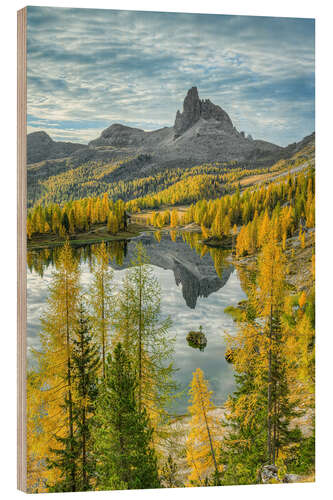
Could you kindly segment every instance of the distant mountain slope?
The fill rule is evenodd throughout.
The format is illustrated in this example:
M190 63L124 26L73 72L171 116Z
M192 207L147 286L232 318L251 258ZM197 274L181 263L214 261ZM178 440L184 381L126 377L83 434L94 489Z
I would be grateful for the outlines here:
M111 197L128 200L163 190L185 177L205 173L205 165L209 164L214 170L214 175L222 174L224 169L250 169L267 168L280 161L290 158L308 144L314 144L314 133L298 143L293 143L285 148L262 140L254 140L235 128L229 115L219 106L212 103L209 99L200 100L196 86L188 91L184 100L182 112L177 111L174 126L148 132L140 129L114 124L102 131L101 135L87 145L53 141L45 132L35 132L28 135L28 206L41 202L62 202L86 196L95 196L107 191ZM192 167L200 166L196 173L192 173Z
M235 189L235 185L247 183L246 177L256 175L259 179L269 173L284 171L288 168L292 169L303 163L313 160L315 148L314 133L298 143L289 146L290 150L296 152L287 159L280 160L268 168L264 161L259 167L249 162L237 163L228 163L208 162L192 168L191 163L178 161L178 168L174 168L172 162L163 164L163 168L152 171L151 166L154 160L147 154L140 154L135 157L124 160L105 163L91 161L71 169L66 159L47 161L28 167L28 207L38 203L48 204L55 202L60 204L75 199L87 197L95 197L107 192L110 198L116 200L120 198L126 201L156 194L165 199L164 203L190 203L203 197L210 198L219 197Z
M87 146L82 144L67 142L55 142L45 131L39 131L28 134L27 139L27 160L28 164L35 163L49 159L55 159L67 157L69 156L77 150L87 148Z

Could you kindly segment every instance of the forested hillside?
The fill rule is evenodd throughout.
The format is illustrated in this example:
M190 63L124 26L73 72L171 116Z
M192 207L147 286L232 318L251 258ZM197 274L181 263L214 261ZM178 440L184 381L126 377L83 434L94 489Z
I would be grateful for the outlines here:
M147 132L118 124L113 124L102 132L100 137L90 142L88 146L77 144L55 142L43 132L38 132L28 135L28 207L38 204L63 203L81 198L99 196L107 192L114 202L120 199L126 201L157 193L182 180L192 176L206 174L213 175L217 184L222 184L224 189L228 189L233 182L251 173L267 172L276 163L288 161L290 166L298 162L294 156L305 150L309 151L314 145L314 134L286 147L282 147L259 140L255 140L236 129L227 113L221 108L208 100L200 101L196 87L190 89L184 101L183 112L176 115L175 125L151 132ZM216 196L222 193L217 191ZM37 147L41 143L43 147Z
M33 351L35 368L30 370L28 378L28 483L30 492L48 492L245 484L308 481L314 478L314 383L315 379L314 266L314 169L308 166L305 171L287 175L268 184L193 204L184 215L186 224L192 221L202 227L202 233L183 233L183 238L202 255L209 250L201 242L210 233L220 240L231 236L233 240L232 256L248 298L230 311L237 325L237 334L229 335L226 356L235 369L236 390L229 396L222 409L217 409L209 382L200 367L194 371L188 394L189 421L184 424L169 413L168 405L177 395L172 357L175 342L170 335L171 319L161 317L161 291L142 244L137 244L136 257L116 291L107 246L103 243L92 248L90 263L93 275L88 294L83 293L81 269L68 240L57 253L40 335L41 349ZM79 230L78 224L89 217L112 216L121 221L125 204L119 201L114 203L105 195L101 198L74 202L68 216L66 207L57 225L63 233ZM36 208L31 219L49 215ZM176 227L180 221L172 221L175 213L171 211L169 225ZM52 217L61 209L50 206ZM295 282L293 273L299 275Z
M119 229L124 229L124 211L135 213L145 209L156 209L163 206L191 205L183 220L174 220L172 226L194 222L200 225L205 233L219 237L223 235L222 227L226 228L250 222L253 226L258 224L257 218L262 216L265 208L271 210L273 206L277 213L294 193L287 193L283 179L276 188L271 184L267 190L263 187L266 182L287 178L291 190L296 189L291 186L294 181L287 172L300 171L314 164L314 142L310 141L289 160L281 160L270 168L254 169L232 165L207 164L193 168L168 170L153 177L141 178L127 182L107 183L108 177L125 167L122 163L110 166L98 167L98 177L94 167L80 167L45 181L50 190L42 203L37 204L28 212L27 229L28 236L51 233L62 235L88 231L96 224L107 224L110 234L116 234ZM146 219L146 223L161 227L170 223L170 214L166 208L166 215L161 214L158 219ZM90 193L103 188L103 195L83 197L78 196L79 192ZM251 185L256 186L263 185L258 194L253 194ZM74 201L67 201L66 189L74 191L70 197ZM81 175L81 182L71 180L73 176ZM268 205L262 203L267 197L271 197ZM297 218L300 218L301 209L297 207ZM305 204L305 194L299 203ZM145 196L134 196L145 192ZM259 196L260 201L252 201ZM236 204L237 210L231 208ZM61 202L55 202L59 197ZM245 228L241 236L245 234Z

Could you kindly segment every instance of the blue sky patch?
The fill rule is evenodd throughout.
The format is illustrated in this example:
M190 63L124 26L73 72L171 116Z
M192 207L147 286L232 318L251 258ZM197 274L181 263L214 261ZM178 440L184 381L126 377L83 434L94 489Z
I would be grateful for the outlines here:
M181 109L187 90L194 85L198 87L200 97L210 99L228 112L235 126L258 139L263 139L282 145L297 141L314 130L314 86L315 82L314 19L304 19L166 13L106 10L28 7L28 131L45 130L56 140L87 142L97 137L102 130L114 122L150 130L173 125L177 109Z

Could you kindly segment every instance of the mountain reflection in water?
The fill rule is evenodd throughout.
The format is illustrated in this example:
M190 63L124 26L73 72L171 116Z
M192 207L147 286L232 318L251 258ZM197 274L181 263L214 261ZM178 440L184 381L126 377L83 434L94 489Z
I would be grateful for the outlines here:
M234 378L232 365L228 364L224 357L225 349L224 332L235 333L235 325L231 317L223 312L228 305L235 305L246 297L240 285L237 273L231 264L225 261L227 253L219 249L209 248L201 243L200 235L196 233L175 233L168 234L145 233L129 242L123 241L107 242L107 248L110 258L110 265L114 270L114 289L116 293L126 272L134 258L136 245L139 241L143 244L155 274L161 285L162 298L161 303L162 316L170 316L172 320L170 335L176 337L174 360L174 365L177 369L176 379L182 389L187 390L193 373L197 367L201 368L210 382L214 395L215 404L221 404L234 387ZM40 317L44 310L48 295L48 287L60 248L54 248L28 252L28 348L39 347ZM81 262L82 284L84 289L88 290L94 258L98 243L74 248L74 255ZM186 337L189 330L198 330L201 324L208 340L206 350L193 349L188 345ZM184 394L175 404L171 410L178 413L186 411L188 395Z

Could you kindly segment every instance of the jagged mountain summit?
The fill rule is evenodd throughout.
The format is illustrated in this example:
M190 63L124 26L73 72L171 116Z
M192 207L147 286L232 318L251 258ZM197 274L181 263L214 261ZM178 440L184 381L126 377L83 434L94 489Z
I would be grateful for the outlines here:
M132 175L145 176L167 168L185 168L210 162L227 162L234 161L247 164L268 166L281 159L289 157L297 151L298 144L294 143L285 148L262 140L255 140L236 129L228 113L218 105L207 99L200 99L197 87L192 87L188 91L183 103L182 111L177 111L173 126L151 131L146 131L116 123L103 130L99 137L85 145L53 141L45 132L35 132L28 135L28 163L36 163L41 161L68 157L68 164L74 167L90 162L98 161L103 163L131 159L132 163L136 158L141 160L129 165ZM117 180L125 180L126 176L122 170L122 178Z
M192 87L187 93L183 103L183 112L177 111L173 127L167 127L149 132L137 128L133 128L118 124L114 124L103 131L99 137L89 143L89 148L127 148L138 153L148 153L154 155L154 160L167 162L184 161L190 161L194 164L200 162L212 161L249 160L264 159L274 156L274 160L283 152L283 148L265 141L252 140L243 133L236 130L229 115L219 106L213 103L208 99L200 100L197 87Z
M221 124L221 128L231 133L235 132L235 129L229 116L221 107L212 103L209 99L201 100L199 98L197 87L192 87L188 92L184 100L182 113L178 110L176 115L174 127L175 134L175 138L180 136L199 121L201 118L206 121L213 119Z

